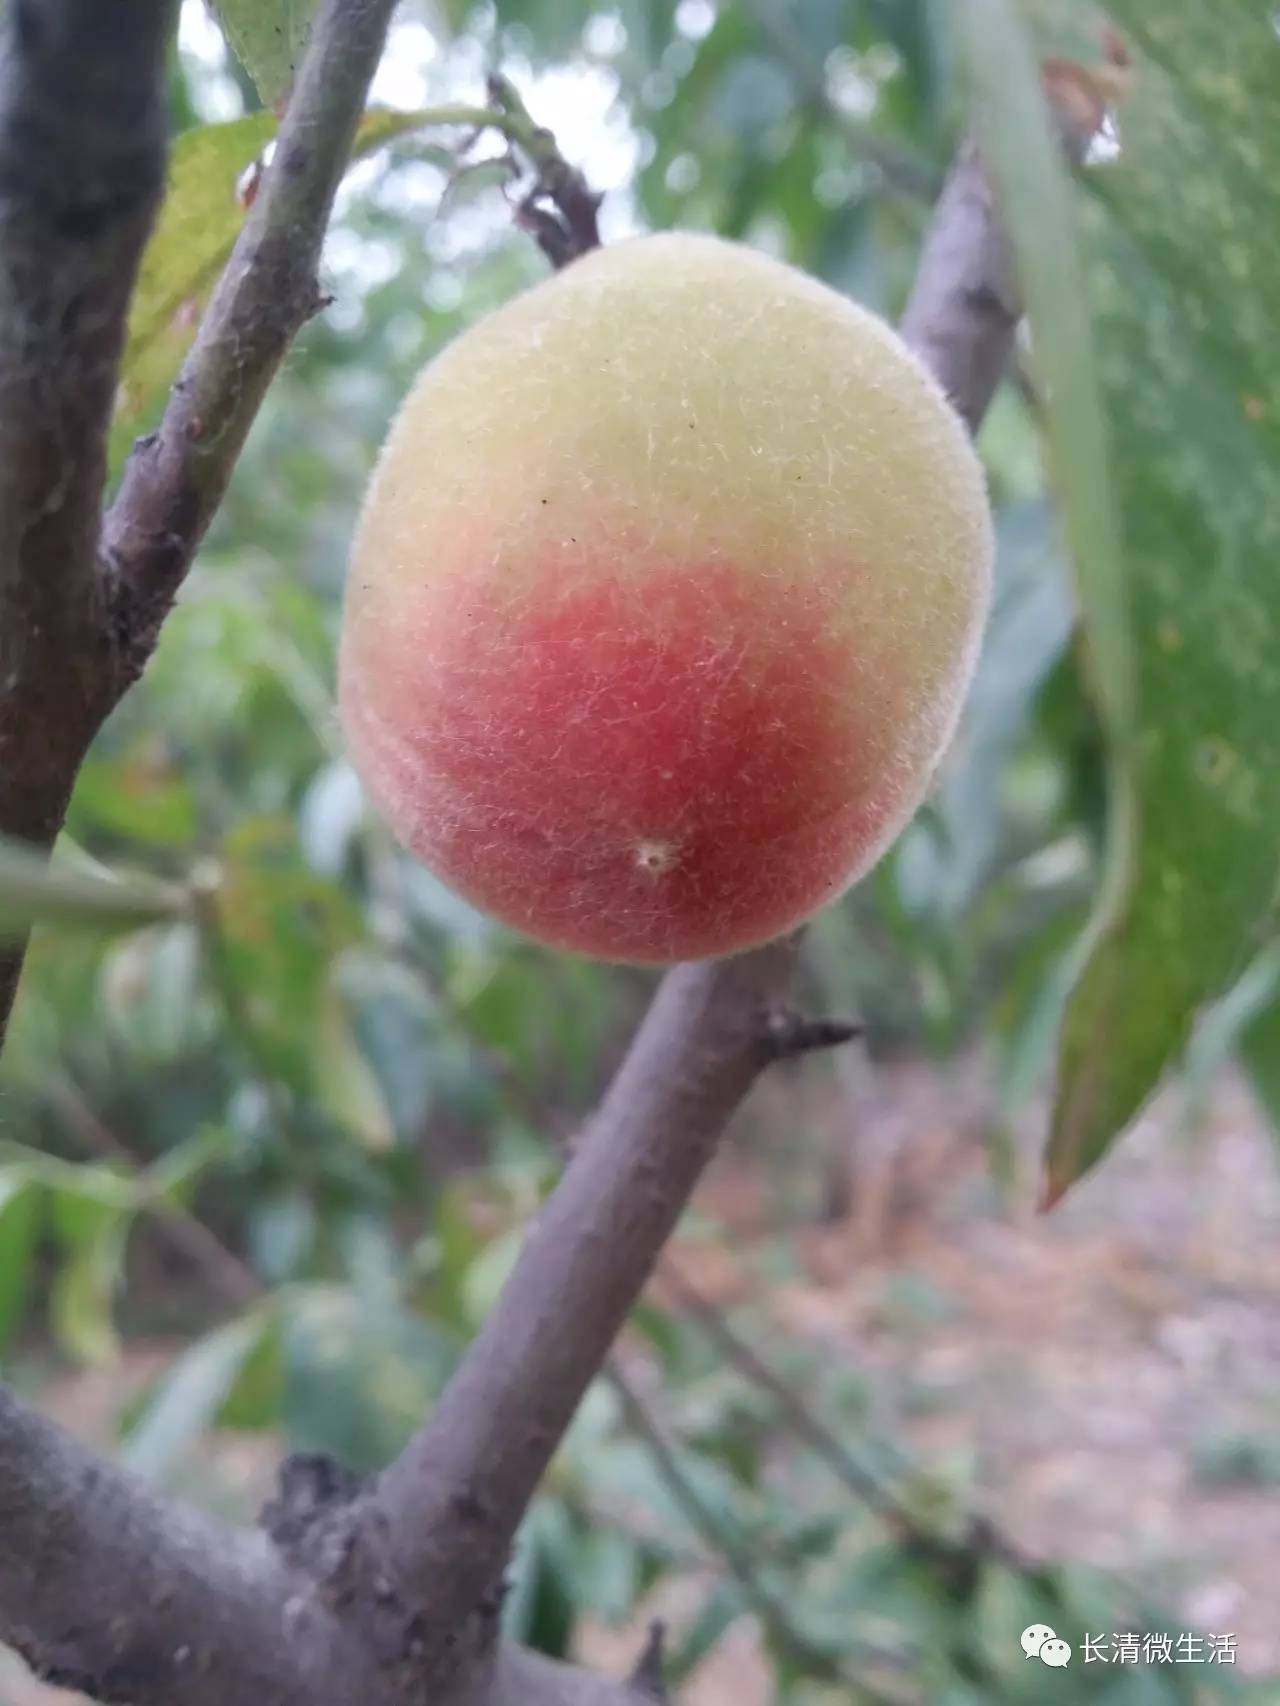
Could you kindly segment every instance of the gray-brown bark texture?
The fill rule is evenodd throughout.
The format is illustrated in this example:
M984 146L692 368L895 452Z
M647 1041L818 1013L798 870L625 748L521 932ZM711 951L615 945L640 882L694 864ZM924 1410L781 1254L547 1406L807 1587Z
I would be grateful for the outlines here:
M733 1111L770 1061L845 1040L849 1026L800 1020L790 1010L795 941L668 974L620 1071L528 1237L511 1280L436 1411L398 1461L364 1485L324 1461L292 1461L261 1532L239 1533L164 1500L0 1391L0 1634L45 1677L130 1706L421 1706L653 1706L652 1664L635 1682L601 1680L503 1644L496 1636L503 1573L515 1529L576 1407L647 1278ZM290 340L317 303L315 268L326 222L387 25L392 0L324 0L266 181L157 434L138 446L104 526L100 520L105 442L128 297L162 179L162 66L170 0L10 0L0 52L0 830L47 846L57 832L82 755L105 716L145 663L170 603L224 491L253 415ZM943 193L903 327L972 426L981 418L1005 364L1018 314L1007 258L977 157L967 150ZM18 967L0 961L0 1032Z
M92 0L14 0L0 25L0 513L0 832L49 846L61 824L80 763L110 704L113 668L104 594L95 572L106 442L127 310L139 258L162 190L165 150L163 61L172 0L140 0L121 8ZM21 954L0 951L0 1037L20 968Z

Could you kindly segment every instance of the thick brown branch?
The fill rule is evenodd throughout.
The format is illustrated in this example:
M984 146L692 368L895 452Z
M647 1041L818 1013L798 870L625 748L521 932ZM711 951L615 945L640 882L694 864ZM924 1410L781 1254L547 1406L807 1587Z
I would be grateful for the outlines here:
M324 0L262 185L200 328L158 431L137 443L103 532L103 561L121 667L117 690L122 692L146 663L165 615L223 495L253 419L293 337L321 303L316 271L329 216L381 52L394 0Z
M461 1622L501 1573L518 1523L570 1420L639 1293L716 1145L727 1119L771 1056L770 1016L785 1004L796 955L794 940L727 961L680 967L666 977L624 1063L555 1191L536 1219L505 1289L426 1428L383 1477L377 1495L402 1596L421 1607L427 1649Z
M419 1698L386 1653L376 1652L359 1618L331 1610L323 1582L288 1567L264 1534L234 1530L158 1496L146 1484L98 1457L0 1388L0 1639L24 1657L39 1678L121 1706L352 1706L405 1706ZM454 1690L434 1697L434 1706L653 1706L640 1691L504 1646Z
M162 186L165 154L164 53L173 0L135 0L127 6L103 6L100 0L16 0L0 13L0 832L47 847L61 826L75 773L105 710L110 665L95 570L106 441L129 297ZM16 983L21 956L0 953L0 1041Z
M195 1513L160 1500L146 1485L92 1454L0 1389L0 1638L18 1650L42 1679L108 1701L140 1706L223 1706L232 1701L254 1701L256 1706L337 1706L353 1700L391 1706L390 1696L371 1694L370 1668L357 1634L339 1627L304 1583L285 1574L263 1536L232 1532Z

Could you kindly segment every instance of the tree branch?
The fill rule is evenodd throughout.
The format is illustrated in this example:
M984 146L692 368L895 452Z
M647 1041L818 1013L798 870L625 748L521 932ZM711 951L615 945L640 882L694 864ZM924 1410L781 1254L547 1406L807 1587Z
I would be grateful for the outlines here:
M722 1312L692 1284L680 1267L667 1255L662 1258L659 1270L662 1281L672 1289L678 1302L691 1314L724 1358L774 1400L795 1437L805 1443L852 1495L876 1514L920 1559L929 1561L945 1576L956 1580L972 1569L975 1555L992 1559L1018 1574L1031 1575L1037 1567L983 1517L970 1519L958 1539L934 1530L897 1496L895 1489L851 1455L837 1435L793 1388L790 1382L733 1328Z
M137 0L126 7L104 7L99 0L22 0L0 14L0 832L48 847L60 827L80 761L105 712L110 657L94 569L107 437L129 300L141 252L162 190L165 153L164 58L173 0ZM21 953L0 952L0 1041L17 980Z
M323 239L396 0L323 0L267 172L156 432L137 442L111 510L99 526L107 434L129 297L163 176L164 49L173 0L139 0L111 8L95 0L26 0L9 8L8 43L0 80L0 830L47 847L58 833L83 755L104 719L145 666L172 601L225 491L254 416L288 346L321 301L316 275ZM0 1044L25 952L21 944L0 957Z
M321 306L317 269L334 197L345 170L370 83L379 61L394 0L323 0L269 166L184 366L159 429L136 445L105 525L102 556L121 671L116 690L121 693L140 672L152 650L161 624L218 506L261 401L297 331Z
M813 1023L790 1017L786 1006L798 948L795 938L726 961L679 967L665 978L636 1040L561 1181L532 1228L506 1287L427 1426L383 1476L374 1500L387 1536L399 1594L421 1607L427 1649L458 1628L501 1574L517 1526L586 1388L642 1289L735 1108L771 1058L847 1040L854 1028L837 1021ZM1007 255L975 157L966 150L942 194L903 331L937 374L972 427L989 404L1018 317L1007 284Z
M776 1642L809 1677L852 1687L840 1664L830 1655L815 1648L795 1626L771 1589L763 1582L750 1546L709 1506L682 1465L678 1450L615 1359L607 1364L609 1379L620 1399L626 1424L645 1446L659 1476L696 1533L722 1558L740 1589L744 1600Z
M1021 312L1011 254L998 221L993 195L974 140L964 145L946 181L922 251L913 289L899 326L904 337L927 364L971 430L976 432L1007 366Z
M203 1516L160 1499L144 1483L96 1456L0 1389L0 1637L20 1653L39 1677L53 1684L88 1692L98 1700L140 1706L223 1706L232 1701L253 1701L256 1706L337 1706L354 1700L390 1706L390 1695L370 1695L369 1667L358 1632L339 1626L302 1580L288 1577L262 1535L233 1532Z
M122 1706L352 1706L406 1706L418 1697L371 1639L365 1624L333 1601L324 1580L286 1565L265 1534L235 1530L158 1495L144 1482L102 1459L0 1388L0 1638L22 1656L40 1680ZM432 1706L653 1706L642 1690L596 1677L506 1645L455 1689L433 1697Z
M999 213L976 139L967 139L943 186L922 250L911 294L900 323L900 332L933 373L974 435L1009 365L1022 308L1012 252L999 221ZM1128 59L1122 42L1107 35L1113 70L1108 77L1089 73L1068 61L1049 61L1045 68L1046 92L1057 133L1067 159L1079 167L1106 113L1105 97L1128 86ZM1081 84L1088 96L1084 112L1079 105Z
M401 1596L420 1608L428 1650L463 1621L502 1572L516 1528L586 1388L596 1374L714 1150L726 1121L774 1053L778 1012L785 1008L796 959L794 938L730 960L679 967L666 976L636 1039L554 1192L528 1234L511 1278L426 1427L382 1477L376 1498Z
M729 960L671 971L561 1181L533 1225L507 1285L428 1424L369 1489L348 1490L321 1535L329 1544L326 1569L173 1508L0 1395L0 1631L44 1672L134 1706L206 1706L250 1698L259 1706L401 1706L432 1688L433 1706L643 1706L644 1694L494 1643L494 1607L513 1534L580 1400L653 1268L728 1120L762 1069L780 1055L844 1040L846 1025L809 1025L786 1015L798 946L795 938ZM123 664L116 691L141 664L226 480L266 381L306 310L320 234L391 0L326 0L274 164L158 436L134 457L110 520L104 556ZM966 154L944 192L904 328L973 426L987 407L1016 319L1003 242ZM320 127L338 123L344 137L340 160Z
M252 1270L193 1212L177 1200L160 1196L148 1205L159 1235L176 1254L208 1279L212 1289L234 1308L248 1308L261 1299L262 1288ZM94 1154L115 1162L132 1182L143 1182L144 1166L128 1145L113 1132L87 1103L72 1079L52 1079L46 1090L48 1104L59 1113L69 1132Z

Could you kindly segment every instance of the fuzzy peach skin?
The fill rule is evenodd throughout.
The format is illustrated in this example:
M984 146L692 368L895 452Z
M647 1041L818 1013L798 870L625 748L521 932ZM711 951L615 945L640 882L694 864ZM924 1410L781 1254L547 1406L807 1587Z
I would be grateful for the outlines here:
M340 704L350 750L370 795L404 842L461 895L534 939L609 960L660 963L730 954L788 931L867 872L912 815L950 738L975 661L989 598L992 534L982 472L962 425L932 379L889 327L824 286L747 248L704 236L669 233L596 250L459 336L421 375L387 439L352 548L340 663Z

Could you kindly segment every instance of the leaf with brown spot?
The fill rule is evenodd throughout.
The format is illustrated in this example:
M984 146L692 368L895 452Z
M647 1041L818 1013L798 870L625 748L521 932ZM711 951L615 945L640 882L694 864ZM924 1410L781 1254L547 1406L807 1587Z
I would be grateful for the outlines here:
M1081 174L1076 202L1122 555L1104 566L1079 550L1081 488L1057 471L1074 550L1086 641L1103 706L1132 694L1132 723L1104 715L1113 762L1117 830L1086 955L1065 1011L1049 1157L1049 1200L1056 1198L1102 1157L1182 1051L1199 1012L1228 990L1274 928L1280 816L1280 483L1280 46L1266 8L1187 6L1183 0L1112 0L1106 11L1124 33L1132 66L1119 159ZM1099 52L1100 12L1071 0L1021 0L1048 49L1078 52L1091 35ZM1044 215L1022 204L1009 223L1023 263L1045 240ZM983 89L996 126L1006 125L1011 94L993 82ZM1030 302L1036 350L1058 334ZM1112 643L1118 602L1129 635L1128 658ZM999 4L1016 26L1009 0L978 0L974 12ZM1049 394L1051 418L1063 398Z

